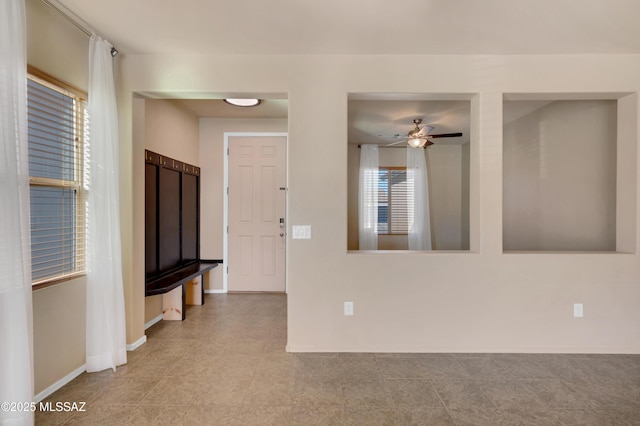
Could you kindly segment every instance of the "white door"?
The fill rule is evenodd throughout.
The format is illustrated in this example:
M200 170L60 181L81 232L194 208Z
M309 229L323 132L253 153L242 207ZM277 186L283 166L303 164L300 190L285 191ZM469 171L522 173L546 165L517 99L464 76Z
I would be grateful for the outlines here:
M228 291L285 292L285 257L286 231L285 218L286 196L286 136L235 136L228 139L229 153L228 165L229 181L228 210Z

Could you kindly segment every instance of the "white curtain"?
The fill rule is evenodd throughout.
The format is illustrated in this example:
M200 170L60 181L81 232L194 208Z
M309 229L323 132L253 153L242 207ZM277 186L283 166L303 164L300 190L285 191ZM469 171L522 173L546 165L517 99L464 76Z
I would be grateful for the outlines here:
M0 392L0 403L30 403L34 397L33 374L32 311L28 161L26 87L26 20L24 0L2 0L0 4L0 131L1 138L0 153ZM32 425L34 420L33 413L29 411L7 411L0 408L0 425Z
M111 46L108 42L95 35L90 40L89 65L89 96L88 109L90 124L90 134L87 149L88 174L87 178L88 190L87 280L86 343L86 368L89 373L109 368L113 369L127 362L126 345L125 314L121 257L120 223L119 216L119 151L117 113Z
M377 145L369 144L363 144L361 148L359 179L359 250L377 250L378 246L378 180L379 154Z
M407 180L409 188L413 187L413 197L408 197L409 228L408 233L408 246L409 250L431 250L431 236L430 219L429 196L427 167L425 158L426 150L422 148L417 148L407 147Z

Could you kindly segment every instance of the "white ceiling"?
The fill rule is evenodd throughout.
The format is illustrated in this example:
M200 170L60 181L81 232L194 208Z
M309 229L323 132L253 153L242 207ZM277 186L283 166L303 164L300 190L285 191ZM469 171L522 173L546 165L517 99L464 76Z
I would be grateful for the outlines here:
M640 53L640 1L634 0L263 0L256 1L238 0L58 0L126 54L169 53L194 54L508 54Z
M196 54L211 55L234 54L493 54L640 54L640 0L253 0L57 0L62 5L111 42L123 54ZM413 118L422 118L424 124L434 126L432 133L464 132L463 138L438 139L438 143L460 143L469 141L469 102L457 100L441 101L399 98L385 99L349 99L349 139L351 143L388 143L395 140L394 135L411 131ZM199 117L283 118L287 116L288 101L272 98L257 108L233 108L218 100L191 100L175 100ZM513 117L520 116L545 104L547 101L513 104Z
M255 107L239 107L227 104L222 100L198 99L178 99L172 101L199 117L232 118L288 118L288 101L285 99L264 99L261 104Z
M383 145L404 140L408 132L414 128L413 120L419 118L423 120L421 126L429 126L433 127L429 134L452 133L462 132L464 136L457 138L442 138L437 140L439 144L464 143L469 141L469 131L470 101L397 100L350 100L348 104L348 127L349 143L355 144L366 143L375 143Z

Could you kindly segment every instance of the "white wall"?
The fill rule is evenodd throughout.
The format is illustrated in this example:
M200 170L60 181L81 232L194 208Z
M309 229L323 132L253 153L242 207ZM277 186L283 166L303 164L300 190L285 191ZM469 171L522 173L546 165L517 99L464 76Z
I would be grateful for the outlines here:
M429 181L431 216L432 248L436 250L462 250L463 245L462 236L462 216L463 208L468 208L468 198L463 201L462 196L462 178L463 174L462 167L463 162L462 153L462 145L440 145L436 143L427 149L427 164L429 172Z
M640 299L637 212L638 188L638 97L618 95L640 90L640 55L512 56L326 56L174 56L134 55L123 58L121 97L121 148L133 158L142 148L131 137L131 93L141 91L176 94L236 92L288 93L289 107L288 133L289 224L311 224L313 239L288 241L288 350L293 351L611 352L640 353L640 312L636 303ZM471 94L469 218L470 251L465 253L438 252L418 253L347 253L347 101L349 93L412 93ZM624 243L631 253L503 254L502 223L502 113L504 93L577 93L610 93L625 109L618 125L618 161L616 210L617 235L626 235ZM132 196L124 200L131 214L122 216L135 238L143 238L144 218L139 207L141 196L135 172ZM346 318L341 310L345 300L354 300L356 316ZM571 317L574 302L584 303L586 317L578 319ZM143 280L143 269L135 266L133 283ZM144 264L142 255L133 251L133 265ZM411 60L412 67L397 67L398 60ZM132 309L142 309L142 303L131 297Z
M535 250L616 251L616 168L617 110L615 101L556 101L504 125L504 173L503 192L504 250ZM504 104L505 112L519 101L511 101Z

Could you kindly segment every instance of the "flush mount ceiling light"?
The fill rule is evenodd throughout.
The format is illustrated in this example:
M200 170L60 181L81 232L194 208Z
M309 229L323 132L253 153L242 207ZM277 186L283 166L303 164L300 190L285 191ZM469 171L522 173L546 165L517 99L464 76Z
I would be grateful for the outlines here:
M263 100L252 98L253 99L241 98L225 98L224 101L225 102L231 105L243 107L251 107L259 105L262 101Z

